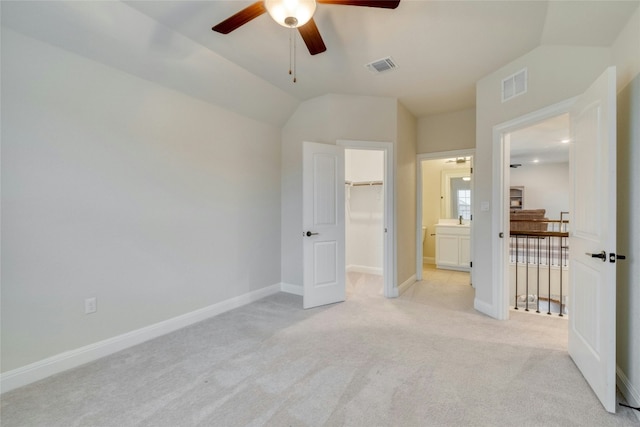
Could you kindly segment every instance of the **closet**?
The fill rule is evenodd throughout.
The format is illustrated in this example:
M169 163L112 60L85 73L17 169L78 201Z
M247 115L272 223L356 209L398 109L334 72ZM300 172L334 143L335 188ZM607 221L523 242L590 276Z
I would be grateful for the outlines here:
M384 152L380 150L345 149L345 219L346 241L346 272L357 272L382 275L383 271L383 246L384 228L383 224L384 202Z

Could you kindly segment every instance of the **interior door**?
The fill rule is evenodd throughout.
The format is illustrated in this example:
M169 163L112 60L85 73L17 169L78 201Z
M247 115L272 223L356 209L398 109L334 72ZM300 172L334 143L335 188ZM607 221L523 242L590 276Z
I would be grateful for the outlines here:
M616 74L615 67L609 67L576 102L570 111L571 129L571 161L572 201L570 211L570 272L569 335L568 343L569 353L607 411L615 412L615 387L616 269Z
M344 146L304 142L303 147L303 285L303 305L305 309L345 300L345 197L344 193L345 181Z

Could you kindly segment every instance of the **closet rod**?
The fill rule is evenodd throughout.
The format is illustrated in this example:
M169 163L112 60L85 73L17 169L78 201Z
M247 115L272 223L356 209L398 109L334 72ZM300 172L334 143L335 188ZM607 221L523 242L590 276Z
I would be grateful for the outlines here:
M372 181L360 182L356 182L346 181L345 184L351 186L379 186L383 185L383 181Z

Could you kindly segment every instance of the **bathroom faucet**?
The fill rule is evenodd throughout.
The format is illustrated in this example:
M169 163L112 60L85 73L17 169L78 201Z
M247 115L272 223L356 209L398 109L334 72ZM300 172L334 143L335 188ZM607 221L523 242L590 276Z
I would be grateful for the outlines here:
M462 225L462 218L463 218L461 214L459 217L459 225Z

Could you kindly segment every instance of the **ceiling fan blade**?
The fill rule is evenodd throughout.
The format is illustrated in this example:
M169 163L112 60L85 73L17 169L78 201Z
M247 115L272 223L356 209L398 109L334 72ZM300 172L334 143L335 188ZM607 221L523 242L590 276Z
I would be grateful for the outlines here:
M318 3L329 4L343 5L358 6L362 6L380 8L394 9L398 7L400 0L317 0Z
M326 47L321 36L313 18L302 26L298 27L299 32L305 43L311 55L315 55L326 51Z
M266 12L263 1L258 1L216 25L211 30L224 34L227 34L236 29Z

